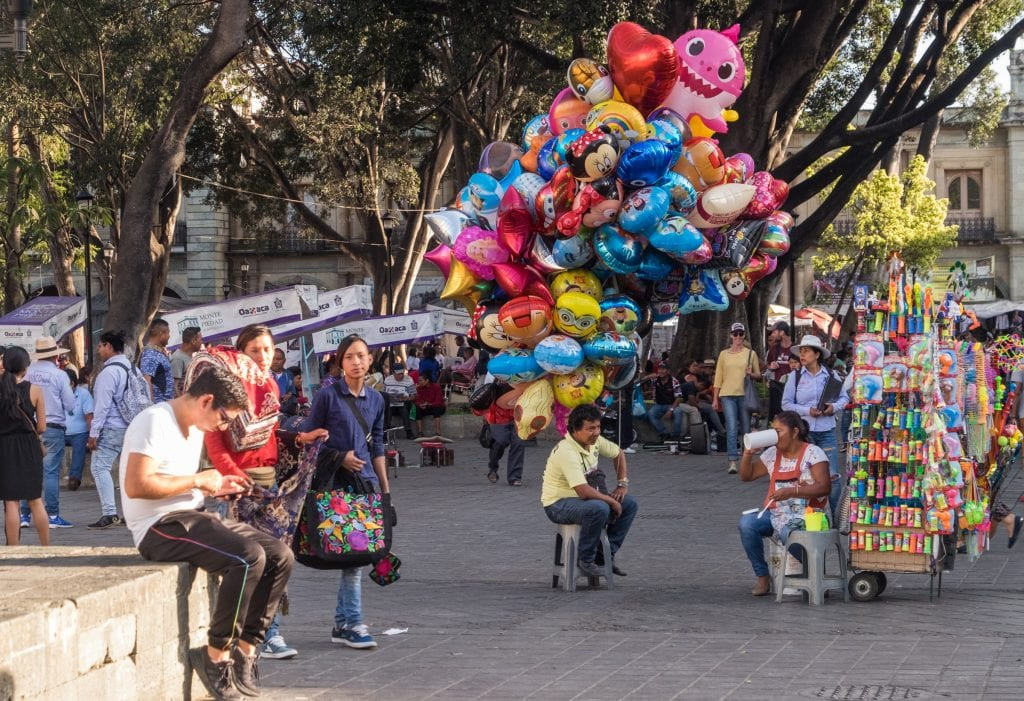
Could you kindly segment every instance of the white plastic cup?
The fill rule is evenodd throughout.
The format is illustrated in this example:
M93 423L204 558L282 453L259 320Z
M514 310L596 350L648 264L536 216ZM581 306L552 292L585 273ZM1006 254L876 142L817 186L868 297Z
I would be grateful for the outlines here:
M745 434L743 438L744 448L748 450L755 450L762 449L776 445L778 441L778 432L773 429L769 429Z

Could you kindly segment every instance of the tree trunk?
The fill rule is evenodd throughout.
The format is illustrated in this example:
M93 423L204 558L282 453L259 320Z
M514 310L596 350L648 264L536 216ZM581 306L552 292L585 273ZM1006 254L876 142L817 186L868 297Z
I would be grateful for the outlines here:
M152 138L146 156L127 189L116 260L114 264L114 284L120 304L112 305L105 327L124 331L131 355L141 344L142 334L156 312L166 279L170 253L170 237L180 200L181 188L176 175L185 158L186 137L202 104L207 87L242 49L246 41L250 6L249 0L222 0L217 20L208 38L183 74L164 121ZM154 218L159 226L154 233Z
M20 157L20 129L19 118L14 116L8 126L7 137L7 156L9 161L7 182L6 213L8 224L8 229L4 238L4 254L5 264L3 285L4 289L4 312L8 313L25 303L23 284L25 274L22 262L22 253L21 226L11 221L18 206L20 173L13 160Z
M940 110L938 113L926 121L922 126L917 150L916 154L922 156L926 162L930 162L934 149L936 145L944 111Z
M846 277L834 310L832 316L832 320L829 324L826 330L826 343L830 343L831 336L833 328L836 322L836 318L840 311L852 284L857 278L860 267L864 259L864 253L862 252L855 261L850 273Z

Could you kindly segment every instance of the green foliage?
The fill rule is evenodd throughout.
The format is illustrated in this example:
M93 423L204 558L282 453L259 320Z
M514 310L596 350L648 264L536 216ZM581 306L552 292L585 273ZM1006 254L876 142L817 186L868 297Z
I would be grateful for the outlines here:
M956 243L957 227L945 225L948 200L934 197L935 183L926 176L927 164L919 155L913 159L902 175L892 176L878 169L855 190L848 207L856 220L852 232L841 234L831 225L819 241L819 252L814 258L814 265L819 271L828 273L844 269L870 270L885 260L889 253L898 251L908 266L929 270L941 252Z

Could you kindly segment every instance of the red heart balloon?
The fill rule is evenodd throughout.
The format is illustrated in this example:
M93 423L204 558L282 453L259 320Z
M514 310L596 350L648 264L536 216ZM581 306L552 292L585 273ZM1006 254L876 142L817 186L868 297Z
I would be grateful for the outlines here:
M748 182L756 188L755 195L740 217L746 219L764 219L778 209L788 196L789 190L788 182L774 178L768 171L757 171Z
M609 31L607 52L610 74L624 100L638 109L644 115L648 115L667 98L677 81L679 62L677 51L669 39L649 32L639 25L631 22L619 22Z
M532 238L532 220L526 202L522 196L514 187L510 187L503 196L498 208L497 223L498 239L502 246L511 251L515 258L521 258L529 248Z
M537 271L530 267L519 263L498 263L493 266L496 281L510 298L522 296L531 285L537 283L544 284L544 279Z

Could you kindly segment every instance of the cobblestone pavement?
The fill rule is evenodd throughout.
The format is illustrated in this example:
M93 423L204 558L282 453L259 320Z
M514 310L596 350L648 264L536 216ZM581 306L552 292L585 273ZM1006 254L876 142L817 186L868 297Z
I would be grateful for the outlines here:
M890 575L887 592L873 602L844 604L834 597L815 609L794 596L777 605L773 597L751 598L753 577L738 540L736 522L740 511L760 504L766 483L743 484L726 472L723 458L652 453L629 456L632 491L641 509L618 559L629 576L616 578L614 588L563 593L550 587L554 529L539 506L540 477L551 442L528 449L523 487L487 483L484 451L474 441L458 441L454 467L405 469L392 484L399 517L395 551L403 561L401 582L382 589L365 578L363 592L365 619L380 645L376 651L355 651L329 642L339 576L297 566L290 588L293 605L282 626L285 639L301 652L293 661L264 660L260 668L267 699L767 699L800 698L853 699L1021 699L1024 687L1024 547L1007 551L1005 533L998 534L992 551L973 564L962 555L944 580L941 597L930 603L927 575ZM53 532L55 544L131 545L125 528L89 532L84 526L100 516L94 489L62 493L63 515L77 527ZM1005 492L1015 500L1024 485L1019 476ZM407 633L385 637L389 628L409 628ZM411 442L402 444L407 456L414 454Z

